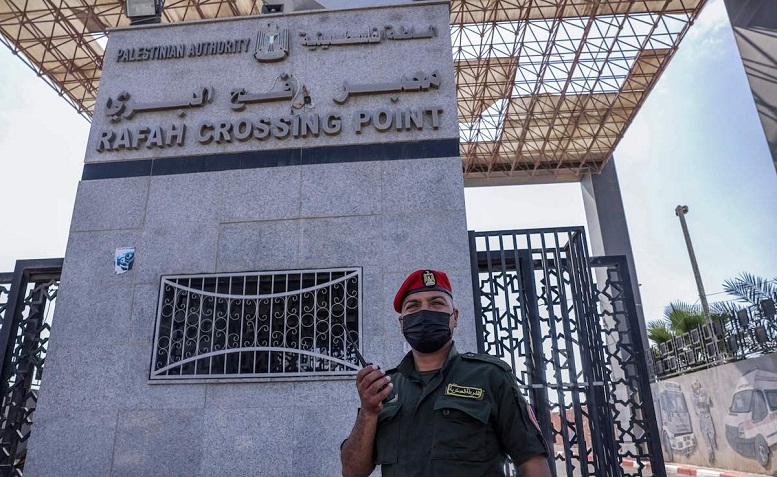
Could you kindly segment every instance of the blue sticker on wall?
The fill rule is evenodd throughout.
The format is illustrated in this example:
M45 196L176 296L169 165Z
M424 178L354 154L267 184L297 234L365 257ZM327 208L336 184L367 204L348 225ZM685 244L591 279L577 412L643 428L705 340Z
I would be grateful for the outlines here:
M135 247L126 247L124 248L117 248L115 252L114 270L116 274L122 274L128 272L133 268L135 255Z

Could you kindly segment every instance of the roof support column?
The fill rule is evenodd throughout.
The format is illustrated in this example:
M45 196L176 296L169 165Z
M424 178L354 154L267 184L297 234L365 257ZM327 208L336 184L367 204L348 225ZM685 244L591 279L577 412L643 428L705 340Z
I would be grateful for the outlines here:
M743 1L724 0L746 73L774 163L777 171L777 109L777 83L774 79L777 74L777 61L774 52L777 47L777 3L772 0L759 0Z
M642 338L645 349L649 349L639 287L622 199L615 164L612 156L600 174L586 174L581 182L581 187L591 246L592 256L619 255L624 255L627 259L633 294L640 326L639 334ZM603 277L596 277L598 282L603 283Z

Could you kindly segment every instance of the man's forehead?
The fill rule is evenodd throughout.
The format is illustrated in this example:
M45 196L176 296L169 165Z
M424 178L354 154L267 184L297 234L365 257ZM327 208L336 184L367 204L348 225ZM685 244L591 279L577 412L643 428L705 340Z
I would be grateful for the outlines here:
M407 296L404 301L403 305L409 302L414 301L420 301L431 300L437 298L441 298L446 301L452 300L449 295L440 291L432 290L430 291L417 292Z

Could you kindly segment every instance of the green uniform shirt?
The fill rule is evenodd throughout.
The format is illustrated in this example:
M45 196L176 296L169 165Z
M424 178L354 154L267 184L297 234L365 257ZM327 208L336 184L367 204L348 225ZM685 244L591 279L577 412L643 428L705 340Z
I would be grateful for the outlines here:
M408 353L398 367L386 372L391 376L397 399L385 405L379 416L375 445L375 463L381 465L383 477L503 477L505 456L509 455L517 466L535 455L548 455L543 437L535 424L525 401L521 395L509 365L494 357L469 353L461 355L452 347L440 371L425 386L415 368L412 353Z

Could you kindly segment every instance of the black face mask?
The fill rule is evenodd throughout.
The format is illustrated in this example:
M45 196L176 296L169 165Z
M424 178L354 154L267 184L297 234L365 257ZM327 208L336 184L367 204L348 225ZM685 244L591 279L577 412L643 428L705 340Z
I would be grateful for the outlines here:
M423 310L403 316L403 333L410 346L417 351L424 353L432 353L442 348L452 338L452 332L449 326L449 320L453 313L450 313L427 310Z

